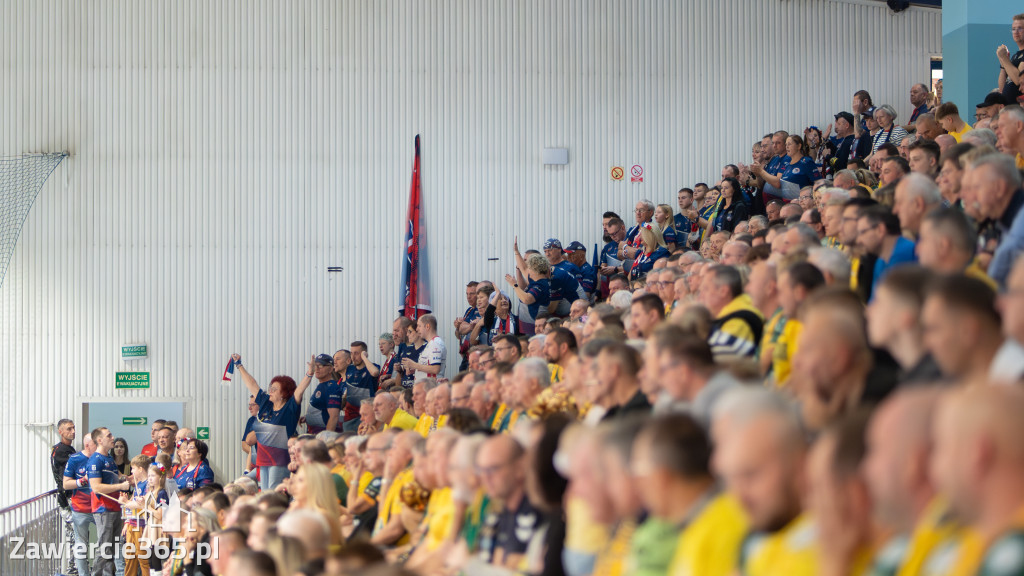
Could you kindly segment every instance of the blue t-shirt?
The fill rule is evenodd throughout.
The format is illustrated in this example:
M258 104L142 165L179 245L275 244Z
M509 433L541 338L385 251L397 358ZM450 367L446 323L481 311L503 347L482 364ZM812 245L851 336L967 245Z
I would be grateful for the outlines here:
M765 167L765 172L773 175L778 176L784 172L786 167L790 164L791 158L787 155L782 156L773 156Z
M665 247L659 247L649 255L642 252L638 254L630 270L630 278L635 279L640 278L653 269L655 261L663 258L667 258L671 255Z
M257 421L257 416L250 416L246 424L242 439L243 442L254 429L254 426ZM255 464L258 446L255 445L250 447L250 453L249 460L254 464Z
M787 164L783 173L781 179L798 185L801 188L812 185L814 181L818 178L818 169L813 159L808 156L804 156L794 164Z
M102 484L117 484L121 483L119 471L112 456L106 456L96 451L88 460L87 474L90 480L99 478ZM117 493L110 493L100 496L96 492L92 492L92 513L121 512L121 505L116 501Z
M400 350L396 361L399 365L403 359L408 358L414 362L418 362L419 357L426 346L426 341L422 346L416 347L412 344L404 344L399 346ZM411 388L415 382L414 373L410 371L403 374L402 386L406 388Z
M666 244L677 244L677 235L675 229L671 226L667 226L662 232L664 240Z
M475 307L469 307L464 313L462 317L464 323L471 323L480 317L479 310ZM471 330L460 338L460 348L467 345L471 332Z
M528 318L519 317L521 322L526 322L533 323L542 307L546 310L551 301L550 288L550 284L547 278L543 278L536 280L530 280L525 292L534 297L534 303L527 306L527 310Z
M358 368L353 365L349 366L346 373L347 397L345 407L345 421L351 420L359 417L359 407L362 400L372 398L376 393L377 384L376 379L372 377L364 364L363 368Z
M595 292L597 284L597 271L590 264L585 262L582 266L577 268L578 272L575 276L580 286L588 297Z
M617 260L618 246L617 242L612 241L605 244L600 253L601 264L608 265L609 258Z
M212 470L209 465L208 461L204 459L196 467L191 470L187 470L185 466L179 468L174 478L179 490L186 488L193 490L214 482L214 475Z
M687 237L693 230L694 223L691 221L681 213L677 213L674 217L674 229L677 238L677 244L681 243L685 243ZM682 240L678 240L680 237Z
M324 430L329 420L329 409L341 409L343 386L333 379L318 384L310 398L309 403L310 409L307 410L306 419L308 432L312 435Z
M287 444L287 439L295 435L300 413L300 408L293 396L287 400L280 410L274 410L273 405L267 393L261 389L255 399L259 409L259 416L257 421L254 425L259 451L257 455L257 466L286 466L290 460Z
M582 297L579 283L572 274L562 269L555 268L552 271L551 279L549 283L550 297L550 301L557 301L564 300L573 301Z
M874 276L872 282L872 300L877 292L877 288L881 280L889 269L897 265L917 262L917 257L915 253L915 243L902 236L899 236L893 249L893 251L888 262L884 261L881 257L877 258L874 265Z
M80 451L70 456L65 468L63 475L66 478L71 478L77 481L82 478L88 478L88 467L89 457ZM92 501L91 488L87 481L85 486L77 488L70 492L69 502L73 511L84 513L92 513Z

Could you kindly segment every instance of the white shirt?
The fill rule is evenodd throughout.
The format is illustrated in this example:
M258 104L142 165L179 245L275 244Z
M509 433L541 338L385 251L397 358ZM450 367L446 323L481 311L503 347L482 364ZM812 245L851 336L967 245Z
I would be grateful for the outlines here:
M419 381L428 377L443 378L445 370L446 358L447 353L445 345L440 336L436 336L426 344L417 361L420 365L440 366L440 371L436 376L417 370L414 376L414 381Z
M1015 383L1024 376L1024 347L1013 339L1007 338L997 352L990 365L989 377L993 380L1002 382Z

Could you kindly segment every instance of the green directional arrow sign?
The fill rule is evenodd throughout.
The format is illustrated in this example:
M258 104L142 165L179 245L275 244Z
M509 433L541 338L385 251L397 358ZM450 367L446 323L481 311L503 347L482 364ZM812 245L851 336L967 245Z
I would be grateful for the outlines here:
M146 425L148 420L147 417L123 417L123 426L136 425Z
M209 427L197 427L196 429L197 435L197 439L203 440L205 441L210 439Z

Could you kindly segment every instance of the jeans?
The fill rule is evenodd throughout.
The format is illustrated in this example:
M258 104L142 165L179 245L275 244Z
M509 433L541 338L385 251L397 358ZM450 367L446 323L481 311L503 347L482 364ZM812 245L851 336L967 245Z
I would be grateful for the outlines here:
M97 544L99 545L97 557L94 563L93 576L115 576L115 555L119 555L121 530L123 526L123 520L120 512L109 512L94 513L97 530Z
M361 417L357 417L343 422L343 432L357 432L361 421Z
M265 491L274 489L281 484L283 480L289 476L289 472L286 466L260 466L260 489Z
M95 523L92 513L72 511L71 516L72 524L75 535L75 548L72 553L77 571L80 576L89 576L89 562L88 558L89 536L89 525Z

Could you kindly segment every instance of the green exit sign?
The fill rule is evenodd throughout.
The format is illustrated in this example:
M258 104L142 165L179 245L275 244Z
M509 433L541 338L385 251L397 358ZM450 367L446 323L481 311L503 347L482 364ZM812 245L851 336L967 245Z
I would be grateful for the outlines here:
M129 345L125 345L121 347L121 355L122 359L127 360L140 359L148 357L148 346L145 344L133 344Z
M197 427L196 429L197 435L197 439L206 441L210 439L209 427Z
M146 425L148 421L147 417L123 417L123 426L140 425Z
M117 372L115 382L116 389L146 389L150 388L150 372Z

